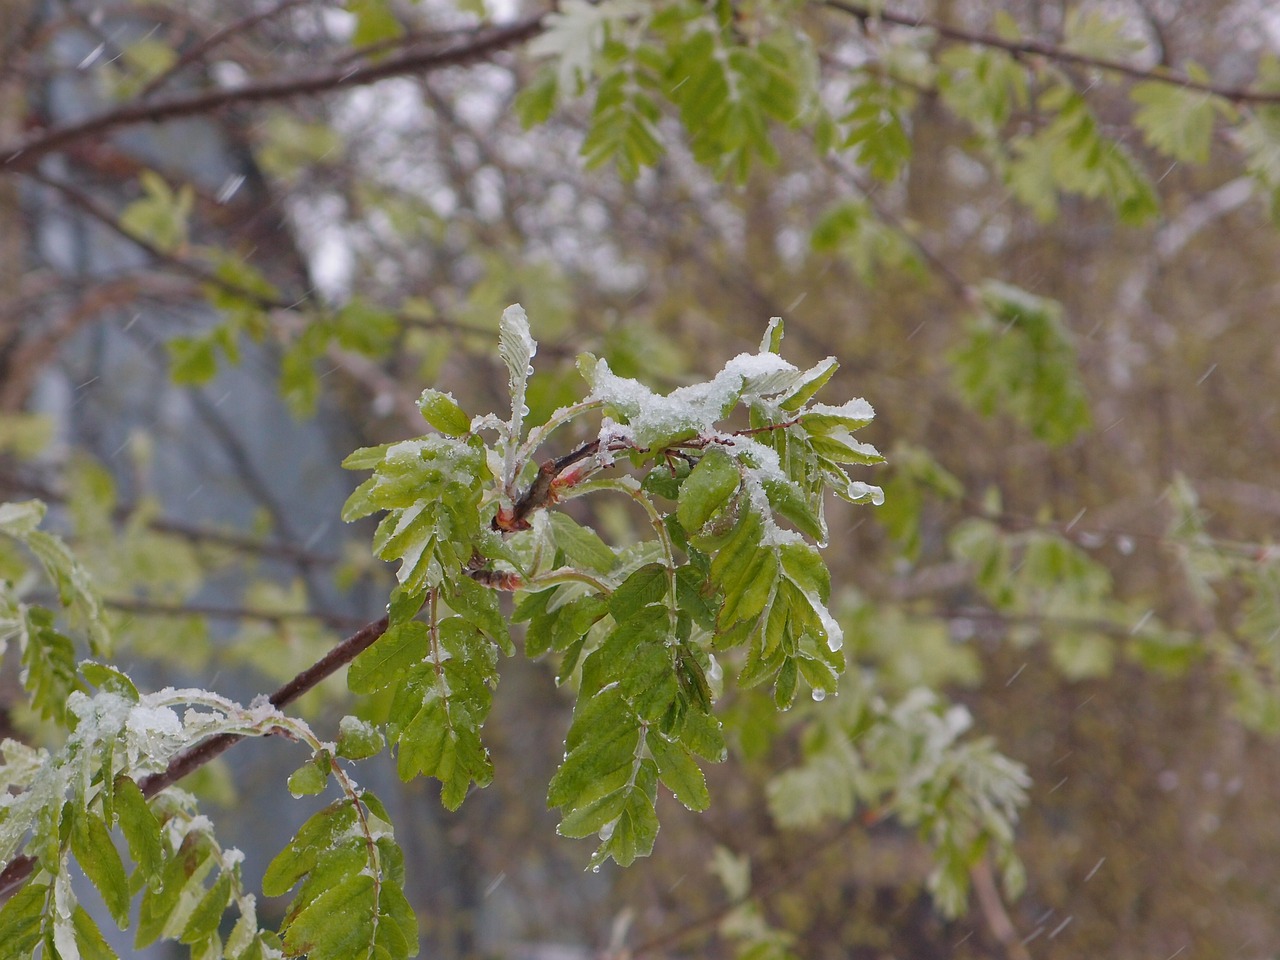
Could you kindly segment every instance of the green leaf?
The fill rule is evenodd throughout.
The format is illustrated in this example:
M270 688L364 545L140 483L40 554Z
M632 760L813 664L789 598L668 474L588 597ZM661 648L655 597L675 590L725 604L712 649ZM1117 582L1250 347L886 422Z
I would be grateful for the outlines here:
M1159 202L1152 185L1122 144L1108 139L1101 134L1097 120L1081 95L1063 84L1048 89L1040 98L1040 108L1058 113L1053 121L1033 135L1019 135L1010 140L1013 156L1007 167L1008 184L1015 196L1030 207L1039 219L1048 221L1057 214L1057 191L1080 195L1088 199L1105 199L1123 223L1134 225L1146 222L1159 213Z
M294 771L288 778L287 785L290 792L294 797L319 794L326 788L330 771L327 757L322 756L316 758Z
M354 15L356 23L351 41L352 47L361 47L398 37L404 32L391 7L387 0L347 0L346 6L348 11Z
M1200 166L1208 163L1213 134L1215 113L1221 108L1221 102L1208 93L1184 89L1168 82L1150 81L1135 85L1129 95L1138 107L1132 120L1149 146L1176 160Z
M883 83L870 77L852 88L848 96L849 111L840 119L847 129L843 147L854 151L857 162L878 180L889 181L895 180L912 158L912 144L902 117L909 107L912 93L900 83Z
M736 493L742 481L738 466L728 454L716 448L710 448L704 454L680 488L677 512L677 518L685 531L696 532Z
M556 547L564 552L566 560L572 565L605 574L609 573L617 567L618 559L613 550L591 528L581 526L563 512L553 512L549 517Z
M993 280L982 288L983 311L970 321L967 342L950 354L961 396L979 412L989 417L997 412L1007 413L1032 430L1037 437L1055 446L1071 440L1091 424L1084 388L1077 369L1076 356L1058 304Z
M52 612L40 607L28 607L20 612L23 670L21 676L24 687L30 692L32 706L45 718L55 717L61 720L65 715L67 698L72 691L83 689L83 684L77 674L75 649L72 641L56 629Z
M392 626L368 648L355 657L348 669L347 680L348 687L353 693L364 694L372 693L399 682L410 668L422 661L428 650L428 626L415 620Z
M450 583L450 589L446 597L451 608L465 620L470 623L496 644L508 656L514 655L515 651L510 636L506 618L500 608L498 594L468 577L460 577Z
M385 745L384 737L380 730L372 724L353 716L344 716L339 723L339 734L336 751L338 756L353 760L364 759L379 754Z
M590 865L595 868L611 857L622 867L630 866L636 858L650 855L660 826L655 809L657 770L653 761L647 759L640 762L632 782L623 789L623 805L616 819L602 831L602 843L591 858Z
M552 69L544 69L539 71L533 80L522 88L515 98L514 107L515 114L525 130L544 123L549 119L557 104L559 88L556 71Z
M36 954L36 946L41 940L46 902L51 898L50 886L28 880L0 908L0 960L29 960Z
M655 731L650 730L646 737L646 743L656 764L661 782L667 786L681 803L691 810L702 811L709 807L710 799L704 776L691 752L680 743L669 742Z
M72 913L72 927L80 960L118 960L117 956L88 912L78 904Z
M470 420L450 394L432 389L425 389L419 398L418 405L423 417L432 427L449 436L463 436L470 431Z
M397 748L397 770L406 781L418 773L436 777L442 783L442 804L454 810L463 802L472 783L482 787L492 781L492 764L480 738L480 729L492 704L492 687L497 681L496 662L497 650L477 629L458 616L440 620L427 662L412 669L400 686L393 701L388 731Z
M143 170L139 177L143 196L126 206L119 218L120 225L126 233L139 238L164 253L175 253L187 243L188 221L195 199L194 188L189 184L183 184L176 193L162 177L150 170Z
M149 883L163 864L163 856L159 822L152 812L141 790L135 781L123 775L115 777L113 793L115 812L132 858L141 877Z
M128 922L130 896L128 879L122 862L111 839L108 828L100 818L88 812L77 812L73 821L71 833L71 849L78 863L102 896L108 910L120 929L124 929Z
M609 612L619 623L634 619L640 611L645 610L652 604L662 601L667 595L670 583L669 573L665 565L654 562L646 565L633 572L613 593L609 600Z
M194 906L203 895L203 880L216 865L216 859L208 835L192 831L186 836L176 854L168 859L160 874L158 883L144 890L135 935L135 948L140 949L150 945L163 936L176 938L184 925L185 909Z
M217 372L217 363L213 341L203 337L176 337L166 342L170 363L170 377L176 385L201 385L206 384L213 379Z
M217 880L196 906L183 930L180 941L186 944L198 944L209 939L216 934L224 912L230 901L232 893L232 876L228 873L222 873Z

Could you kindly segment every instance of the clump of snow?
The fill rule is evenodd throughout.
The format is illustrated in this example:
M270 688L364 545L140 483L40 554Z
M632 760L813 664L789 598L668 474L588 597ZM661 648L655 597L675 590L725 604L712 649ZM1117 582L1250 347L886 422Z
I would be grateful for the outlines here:
M808 404L807 412L814 414L833 416L870 422L875 416L873 405L863 398L853 398L843 404L837 406L820 403Z
M792 380L797 368L773 353L749 354L744 353L732 358L711 381L679 388L664 396L655 393L634 379L617 376L603 359L598 360L588 374L591 387L588 401L600 402L619 413L631 428L638 446L647 446L655 441L685 433L705 434L711 431L715 423L727 415L742 397L755 398L777 392Z

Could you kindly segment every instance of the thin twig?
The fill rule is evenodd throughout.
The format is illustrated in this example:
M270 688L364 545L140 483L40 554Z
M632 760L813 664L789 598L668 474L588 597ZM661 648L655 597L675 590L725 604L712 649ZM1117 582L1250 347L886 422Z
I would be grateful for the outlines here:
M310 0L283 0L276 6L247 15L215 31L189 48L168 67L150 80L138 94L138 99L145 99L167 83L177 73L200 60L212 50L232 38L267 20L271 19L294 7L314 1Z
M846 0L814 0L815 5L844 13L864 23L874 20L912 28L929 29L948 40L1002 50L1018 58L1034 56L1065 63L1114 72L1138 80L1157 82L1205 93L1236 103L1280 104L1280 92L1251 90L1243 87L1225 86L1195 79L1184 73L1166 69L1147 69L1127 63L1076 52L1050 43L1026 39L1012 40L995 35L958 28L931 18L873 9L871 5L853 3Z
M0 170L31 170L40 157L82 139L128 126L207 114L234 105L276 102L302 96L313 96L374 83L389 78L468 64L531 39L543 30L543 15L539 14L499 27L479 29L465 41L425 50L412 49L362 66L335 68L331 67L308 73L292 72L245 85L177 94L166 99L130 104L98 114L81 121L40 131L17 143L0 144Z

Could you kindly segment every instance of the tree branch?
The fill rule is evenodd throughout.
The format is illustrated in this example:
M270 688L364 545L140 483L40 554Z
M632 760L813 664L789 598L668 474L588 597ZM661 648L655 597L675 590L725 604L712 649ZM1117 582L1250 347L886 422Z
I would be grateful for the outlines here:
M1266 92L1196 80L1185 73L1164 68L1148 69L1123 62L1078 53L1053 44L1032 40L1010 40L996 35L962 29L931 18L874 9L872 5L838 0L815 0L816 5L849 15L864 23L870 20L878 20L900 26L929 29L948 40L1002 50L1019 59L1036 56L1063 63L1115 72L1133 79L1163 83L1216 96L1234 103L1280 104L1280 92Z
M234 105L280 101L301 96L312 96L370 84L409 73L422 73L467 64L527 41L544 30L542 13L499 27L477 29L466 40L428 49L411 49L361 66L336 68L331 66L314 72L271 77L241 86L180 94L148 102L133 102L82 121L40 131L20 142L0 145L0 172L31 169L38 159L75 141L127 126L206 114Z
M388 629L388 617L379 620L369 623L334 647L323 657L272 693L268 699L273 706L281 709L347 664L376 641ZM138 784L145 796L152 797L209 762L243 739L243 735L221 734L199 743L177 754L163 772L143 778ZM14 859L0 872L0 901L8 897L29 878L36 865L35 858L23 855Z

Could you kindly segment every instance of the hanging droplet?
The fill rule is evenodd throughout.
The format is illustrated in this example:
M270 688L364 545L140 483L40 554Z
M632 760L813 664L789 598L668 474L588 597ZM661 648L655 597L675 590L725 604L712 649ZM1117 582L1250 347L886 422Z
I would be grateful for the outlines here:
M827 694L825 690L818 688L814 688L812 691L812 699L817 702L821 702L826 698Z

